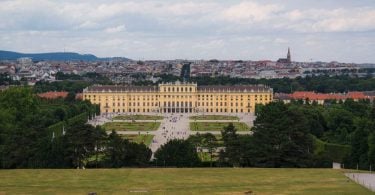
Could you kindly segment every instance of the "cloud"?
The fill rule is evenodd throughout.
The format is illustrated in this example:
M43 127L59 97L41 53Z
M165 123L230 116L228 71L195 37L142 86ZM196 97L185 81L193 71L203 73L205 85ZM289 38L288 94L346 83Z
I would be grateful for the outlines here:
M105 29L105 32L110 33L116 33L120 32L125 31L125 25L118 25L120 26L112 27Z
M58 51L64 46L83 53L94 53L102 56L111 55L120 55L142 59L147 58L214 58L273 59L284 55L286 47L290 46L301 53L300 59L309 58L302 55L319 55L323 58L329 54L344 60L349 52L344 49L349 44L346 40L350 41L351 47L359 53L348 54L354 59L367 61L371 60L375 61L375 56L371 54L375 47L375 5L369 1L328 1L290 0L251 0L243 1L239 0L227 1L201 0L180 1L170 0L130 0L126 1L118 0L82 0L78 2L73 0L0 0L0 49L38 52L47 50ZM323 48L327 48L329 52L319 52ZM350 40L356 40L363 45L363 48L355 42ZM263 51L258 50L263 47Z
M251 2L242 2L238 4L233 5L224 11L223 16L226 19L230 21L243 23L242 22L248 23L255 22L260 22L269 19L275 14L282 9L282 6L274 4L264 4L264 5L253 2L249 1Z
M300 10L294 10L285 14L285 18L290 19L283 25L287 28L289 28L297 32L353 32L375 30L375 8L367 8L340 8L331 10L323 9L311 9L302 11Z

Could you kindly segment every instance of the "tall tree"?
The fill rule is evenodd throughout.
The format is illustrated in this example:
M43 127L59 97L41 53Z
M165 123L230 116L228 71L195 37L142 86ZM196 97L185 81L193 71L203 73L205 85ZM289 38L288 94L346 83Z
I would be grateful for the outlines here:
M310 134L309 136L307 121L303 114L297 109L288 109L288 107L282 103L272 103L267 105L257 117L257 118L254 122L253 132L254 150L254 161L256 166L269 167L307 167L308 165L312 150L312 140Z
M212 134L211 133L207 133L202 135L203 137L203 142L202 140L203 147L207 149L209 154L210 154L210 165L212 168L212 165L213 155L216 150L217 146L217 141L216 137Z
M195 147L188 141L184 140L180 140L174 139L161 146L155 153L155 157L159 163L161 163L166 166L188 167L196 166L199 165L200 161Z
M228 163L233 166L240 166L241 158L241 147L237 133L236 134L237 131L234 126L233 123L229 123L221 132L223 141L224 142L225 152L220 154L223 154L226 156L220 158L225 159L226 159L227 163Z
M82 124L79 123L67 129L66 135L66 139L67 143L66 148L67 156L74 166L78 168L82 168L85 166L87 158L94 154L95 150L96 136L97 134L94 127L90 125Z

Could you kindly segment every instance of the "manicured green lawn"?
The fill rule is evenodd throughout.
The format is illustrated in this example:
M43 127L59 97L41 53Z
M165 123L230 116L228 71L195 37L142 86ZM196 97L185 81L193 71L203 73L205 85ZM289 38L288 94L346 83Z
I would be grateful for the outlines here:
M150 145L152 140L154 136L155 135L148 135L143 134L139 135L123 135L121 136L133 142L138 143L143 143L147 146L149 146Z
M163 116L149 115L123 115L119 116L113 117L114 120L162 120L163 118Z
M103 128L107 131L113 131L111 130L120 131L154 131L158 129L160 125L160 122L108 122L103 125Z
M193 116L189 117L191 121L192 120L238 120L240 119L236 116L219 115L200 115L198 116Z
M193 131L219 131L224 130L222 129L230 123L231 122L190 122L190 130ZM249 131L250 129L245 123L239 122L233 122L233 124L237 130L238 131Z
M67 170L34 169L24 170L0 170L0 194L87 194L94 191L98 194L135 194L139 193L158 194L242 194L251 190L253 194L329 194L351 195L358 194L364 195L372 193L363 187L347 179L341 171L329 169L275 169L241 168L188 168L182 169L170 168L164 169L158 168L132 169L96 169L77 170L73 169Z

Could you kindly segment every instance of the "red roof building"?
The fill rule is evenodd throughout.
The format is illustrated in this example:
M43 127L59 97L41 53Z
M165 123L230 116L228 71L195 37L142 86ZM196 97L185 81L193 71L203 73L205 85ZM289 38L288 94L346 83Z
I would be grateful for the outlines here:
M38 94L39 97L47 99L53 99L62 98L66 98L68 96L68 92L64 92L65 91L61 92L50 92L42 93Z
M357 101L363 99L368 99L368 97L363 93L365 92L356 92L358 91L350 92L346 93L348 94L340 93L317 93L309 91L297 91L289 95L289 98L292 99L298 100L302 100L317 101L317 102L322 104L326 100L341 100L352 99L355 101Z

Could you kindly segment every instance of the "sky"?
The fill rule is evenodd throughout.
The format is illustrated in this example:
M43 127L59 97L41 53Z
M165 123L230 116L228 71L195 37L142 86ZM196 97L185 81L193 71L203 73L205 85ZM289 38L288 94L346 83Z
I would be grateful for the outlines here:
M90 53L102 57L112 57L117 56L126 57L136 60L200 59L243 60L276 60L281 57L286 57L287 48L290 47L293 61L331 61L365 63L375 63L375 0L220 0L213 1L205 0L194 0L190 1L168 0L156 1L136 0L132 1L116 0L0 0L0 50L6 50L30 53L68 51L86 54Z

